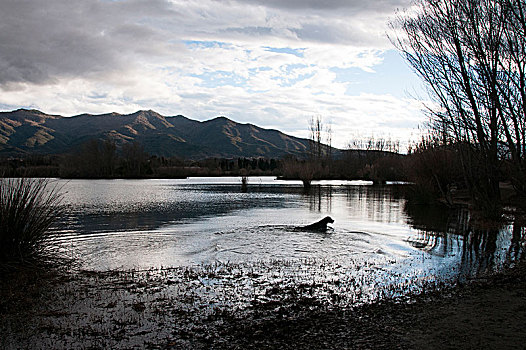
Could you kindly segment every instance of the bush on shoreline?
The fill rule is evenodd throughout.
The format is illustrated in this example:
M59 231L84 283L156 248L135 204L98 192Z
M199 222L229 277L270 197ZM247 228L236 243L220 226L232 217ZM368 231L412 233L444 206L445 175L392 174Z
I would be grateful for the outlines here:
M12 179L0 178L0 267L5 269L14 266L28 264L36 264L48 261L52 256L52 247L50 233L50 228L62 212L63 208L60 203L62 197L57 187L50 184L50 180L22 178Z

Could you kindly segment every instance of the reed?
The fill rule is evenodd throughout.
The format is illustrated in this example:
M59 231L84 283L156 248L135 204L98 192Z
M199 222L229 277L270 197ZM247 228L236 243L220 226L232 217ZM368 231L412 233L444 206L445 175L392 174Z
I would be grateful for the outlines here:
M0 265L4 268L24 264L38 264L50 260L53 255L53 247L50 229L57 219L63 212L63 207L60 202L62 197L56 184L52 185L50 180L22 178L12 179L0 178Z

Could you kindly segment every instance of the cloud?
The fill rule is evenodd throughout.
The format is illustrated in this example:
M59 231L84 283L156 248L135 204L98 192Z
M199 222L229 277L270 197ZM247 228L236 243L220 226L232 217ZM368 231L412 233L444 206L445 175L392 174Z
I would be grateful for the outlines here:
M410 1L404 0L377 0L373 1L353 0L327 0L323 1L315 0L289 0L285 1L277 0L238 0L238 2L252 4L257 4L263 6L270 6L276 8L300 10L324 10L329 11L347 9L353 10L359 12L367 11L380 12L386 12L391 13L392 10L406 6L410 3Z
M384 12L390 12L397 2L384 1L374 6L366 2L341 1L319 2L315 1L269 2L247 1L220 2L213 0L189 1L140 0L120 1L73 0L48 0L44 3L27 0L3 0L0 16L0 86L4 88L15 88L17 83L52 84L62 77L87 77L97 79L109 72L125 72L135 66L155 62L184 61L189 59L181 42L187 40L229 42L240 46L253 45L282 46L299 48L313 46L311 43L344 45L354 47L377 46L384 27L378 20L385 21ZM312 10L325 10L326 14L313 13ZM340 10L343 6L348 14L342 14Z
M149 18L165 17L169 7L165 2L154 0L147 3L138 1L114 2L103 2L91 0L46 0L46 2L37 2L29 0L3 0L0 15L0 86L13 85L17 83L52 84L62 77L94 76L110 71L123 71L133 64L133 57L150 55L154 56L161 54L166 44L162 35L155 27L140 22ZM145 42L152 43L147 49Z
M30 0L1 0L0 27L0 108L7 109L29 107L64 115L111 112L130 113L140 109L153 109L165 115L183 114L189 117L204 120L221 114L241 122L248 122L285 131L298 136L308 136L308 119L317 114L332 120L335 145L343 147L351 133L357 130L392 130L392 134L406 135L411 127L421 122L420 104L417 100L401 98L395 83L373 92L375 86L368 86L368 93L352 90L351 86L362 86L356 79L368 79L379 70L388 72L390 63L382 54L391 47L384 35L387 17L393 15L395 8L407 6L407 0L356 1L352 0L317 1L209 0L49 0L42 2ZM382 79L370 79L380 85Z

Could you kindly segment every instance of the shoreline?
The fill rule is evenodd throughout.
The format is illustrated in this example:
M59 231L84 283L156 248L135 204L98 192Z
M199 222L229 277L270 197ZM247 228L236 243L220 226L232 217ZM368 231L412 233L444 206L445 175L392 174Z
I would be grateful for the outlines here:
M0 311L4 316L0 324L0 346L5 349L26 348L83 348L216 349L300 348L313 349L352 349L356 348L395 349L499 348L520 349L526 340L522 327L526 321L526 265L524 261L512 268L462 284L436 291L425 292L408 300L389 299L356 307L334 307L317 299L295 294L293 290L274 290L278 299L256 300L247 308L218 308L200 302L199 297L167 273L154 283L155 278L123 271L114 271L109 273L79 272L72 274L61 272L42 274L30 273L0 287ZM180 292L176 299L167 292L167 288L174 288ZM190 275L189 280L199 288L207 288Z

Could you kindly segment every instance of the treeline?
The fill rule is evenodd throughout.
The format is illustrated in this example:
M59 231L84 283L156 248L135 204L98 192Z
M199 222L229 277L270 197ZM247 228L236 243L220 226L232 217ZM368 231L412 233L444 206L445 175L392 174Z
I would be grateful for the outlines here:
M343 151L339 159L325 157L314 161L308 157L300 158L289 156L280 159L256 158L236 158L232 159L214 158L199 160L188 160L175 157L160 157L148 154L139 143L128 143L119 148L112 140L90 140L79 147L76 151L63 155L30 155L23 157L8 157L0 158L0 174L4 177L50 177L73 178L183 178L191 176L277 176L288 179L303 179L305 171L309 173L310 179L362 179L382 183L388 180L405 180L403 156L393 152L357 150Z
M421 203L442 202L449 206L455 206L461 204L468 204L480 211L487 217L500 216L499 209L505 205L511 205L515 207L526 209L525 195L515 184L516 169L510 157L505 155L495 163L498 171L491 179L485 176L480 163L480 155L474 151L472 144L462 143L456 143L442 138L440 134L436 133L423 137L421 141L411 147L405 161L405 171L408 181L412 182L410 197L413 201ZM483 195L482 189L494 180L497 184L498 199ZM470 166L465 166L468 161ZM494 202L490 202L490 198L492 198Z
M112 140L99 140L93 139L83 144L76 151L63 155L31 155L16 157L6 157L0 158L0 176L5 177L50 177L73 178L181 178L192 176L265 175L279 175L281 161L277 159L255 158L246 158L230 159L212 158L200 160L187 160L176 157L160 157L148 154L140 143L125 143L119 149Z
M286 158L283 162L282 172L284 178L301 179L305 188L309 188L313 179L347 179L352 180L359 179L372 181L377 184L382 184L388 181L402 181L407 179L404 169L404 156L399 153L399 142L393 142L389 139L371 137L350 142L348 148L337 158L333 157L332 138L332 125L324 125L321 115L311 118L310 126L309 146L304 158L300 159L292 158Z
M340 159L326 158L313 158L299 159L291 157L286 157L281 160L281 176L286 179L301 179L307 188L311 180L328 179L363 180L372 181L376 184L383 184L387 181L406 181L408 178L406 172L406 156L398 153L374 150L358 150L355 149L343 151Z

